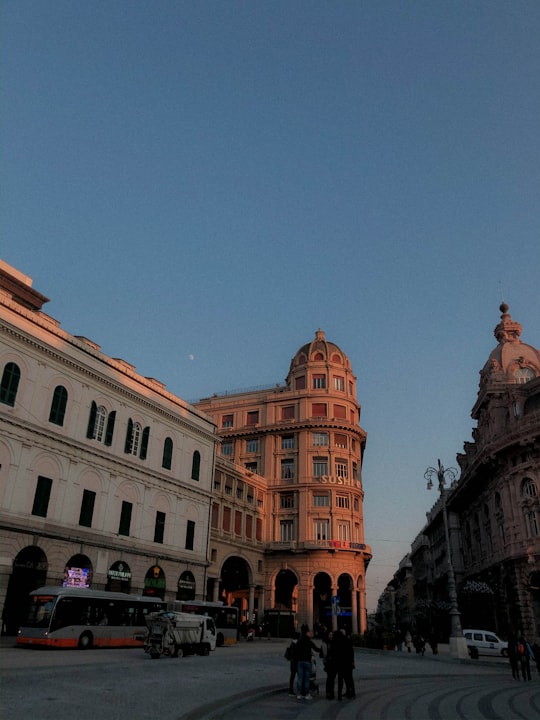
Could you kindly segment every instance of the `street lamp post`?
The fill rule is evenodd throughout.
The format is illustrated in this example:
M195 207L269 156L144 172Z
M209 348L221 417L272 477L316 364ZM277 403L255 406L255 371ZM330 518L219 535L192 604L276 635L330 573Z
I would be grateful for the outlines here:
M437 478L441 501L447 557L448 591L450 606L451 631L450 636L450 655L459 658L466 658L468 654L467 644L462 631L460 613L458 608L457 595L454 571L452 560L448 520L446 504L446 480L450 484L455 480L457 472L454 468L444 468L439 458L438 468L428 467L424 475L429 490L433 487L433 477Z

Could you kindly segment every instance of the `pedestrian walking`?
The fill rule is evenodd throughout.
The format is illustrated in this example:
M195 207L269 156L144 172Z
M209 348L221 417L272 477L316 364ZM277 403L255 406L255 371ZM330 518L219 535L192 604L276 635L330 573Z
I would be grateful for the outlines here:
M295 644L294 653L297 664L297 699L303 699L310 700L312 697L309 691L310 687L310 679L312 668L312 652L314 651L320 654L321 648L316 646L311 639L311 634L307 626L303 625L301 635Z

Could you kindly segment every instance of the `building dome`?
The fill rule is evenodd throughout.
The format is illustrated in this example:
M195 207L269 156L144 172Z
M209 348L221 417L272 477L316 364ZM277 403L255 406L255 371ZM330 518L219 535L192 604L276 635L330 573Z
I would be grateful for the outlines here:
M522 328L521 324L513 320L508 312L509 306L503 302L500 306L501 314L501 320L495 328L494 334L499 343L491 353L481 373L481 385L493 381L520 384L534 379L540 375L540 351L534 347L522 342L520 338Z
M315 334L315 338L311 342L304 345L299 349L291 361L290 372L296 368L310 362L323 362L340 365L350 370L350 363L346 354L336 344L326 340L324 330L318 329Z

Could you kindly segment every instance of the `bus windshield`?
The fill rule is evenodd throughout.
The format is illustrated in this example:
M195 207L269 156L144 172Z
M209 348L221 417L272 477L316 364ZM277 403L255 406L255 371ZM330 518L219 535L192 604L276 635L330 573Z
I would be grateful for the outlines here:
M25 626L33 628L45 628L49 627L56 599L56 597L51 595L32 595L32 601L25 624Z

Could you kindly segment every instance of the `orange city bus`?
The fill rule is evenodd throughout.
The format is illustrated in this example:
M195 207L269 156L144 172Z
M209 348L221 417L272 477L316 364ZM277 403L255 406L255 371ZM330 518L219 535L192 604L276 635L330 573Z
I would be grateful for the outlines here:
M217 635L216 638L216 645L219 646L235 644L238 639L239 625L239 609L235 606L227 606L220 602L200 601L190 600L188 601L175 601L168 604L168 609L180 612L193 613L212 617L216 626Z
M24 625L18 630L17 645L63 648L74 648L87 649L93 647L142 647L147 631L145 618L148 613L166 610L166 604L159 599L133 595L117 592L95 591L85 588L46 586L30 592L30 608Z

